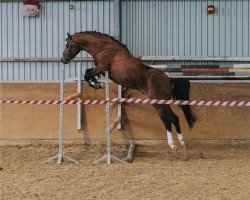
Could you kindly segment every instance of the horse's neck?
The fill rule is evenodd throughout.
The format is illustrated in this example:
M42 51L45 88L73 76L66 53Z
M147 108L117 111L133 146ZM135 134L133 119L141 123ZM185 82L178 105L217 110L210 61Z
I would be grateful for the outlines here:
M110 41L110 39L104 40L97 37L95 38L91 37L93 38L89 38L88 43L89 41L89 46L85 47L87 48L82 49L87 52L93 57L95 64L105 63L106 64L110 64L114 58L117 54L117 52L124 52L123 56L130 58L134 56L122 45L114 41Z
M132 54L129 53L131 52L125 51L122 48L122 47L110 44L111 45L100 45L90 48L86 50L93 58L95 63L103 63L103 62L108 64L111 63L114 58L114 57L118 55L117 52L124 52L127 57L130 58L132 56L133 58Z

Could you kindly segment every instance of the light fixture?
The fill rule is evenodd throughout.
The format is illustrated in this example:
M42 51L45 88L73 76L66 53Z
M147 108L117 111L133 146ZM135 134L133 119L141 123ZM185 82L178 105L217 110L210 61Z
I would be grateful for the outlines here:
M214 5L211 5L207 6L207 13L210 14L214 14L216 11L216 9Z
M72 0L70 0L70 4L69 8L72 9L74 9L74 6Z

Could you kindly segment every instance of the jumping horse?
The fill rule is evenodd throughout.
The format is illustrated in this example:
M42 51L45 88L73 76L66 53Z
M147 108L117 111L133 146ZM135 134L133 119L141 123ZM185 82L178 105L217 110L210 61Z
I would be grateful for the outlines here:
M112 81L124 87L139 90L147 94L150 99L163 99L168 100L172 98L180 100L189 100L190 82L186 79L177 79L171 78L161 71L144 64L137 58L132 55L127 48L127 47L111 36L97 32L91 31L84 32L80 32L73 35L68 34L66 41L66 46L61 61L65 64L69 63L81 50L88 52L94 59L95 68L87 69L84 77L91 87L98 89L102 87L95 77L95 76L104 75L105 71L109 71L109 76ZM174 113L169 105L153 105L164 124L167 130L168 145L173 149L177 146L173 142L171 125L174 124L177 132L177 136L179 141L182 146L185 146L185 144L181 130L178 116ZM196 121L196 116L189 105L180 106L191 129Z

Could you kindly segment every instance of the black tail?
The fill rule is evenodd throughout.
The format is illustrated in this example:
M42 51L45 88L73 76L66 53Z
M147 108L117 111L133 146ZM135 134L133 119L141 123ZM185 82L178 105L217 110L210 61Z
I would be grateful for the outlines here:
M173 88L173 93L172 95L174 99L181 100L189 100L190 85L190 81L188 79L182 78L171 78L171 80ZM192 109L189 105L182 105L181 107L184 113L186 119L190 128L191 129L196 121L197 119L197 118Z

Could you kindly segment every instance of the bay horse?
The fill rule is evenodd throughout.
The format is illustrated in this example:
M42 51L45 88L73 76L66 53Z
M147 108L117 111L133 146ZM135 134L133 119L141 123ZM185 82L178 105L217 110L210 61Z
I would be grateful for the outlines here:
M175 79L171 78L161 71L146 65L141 62L141 60L133 56L129 51L126 46L121 43L113 37L108 35L93 31L87 31L83 32L80 32L73 35L68 34L66 41L66 46L61 61L65 64L69 63L81 50L88 52L93 57L95 68L89 69L86 70L84 78L89 84L93 88L97 89L101 88L100 84L94 76L104 75L105 71L109 71L109 78L114 82L124 87L139 90L147 94L150 99L163 99L168 100L172 98L180 100L189 100L190 82L186 79ZM178 116L174 113L169 105L153 105L164 124L167 130L168 145L173 149L177 147L173 142L171 125L174 124L177 132L177 137L181 145L184 146L185 144L181 130ZM196 121L196 116L189 105L183 105L181 107L190 128L191 129Z

